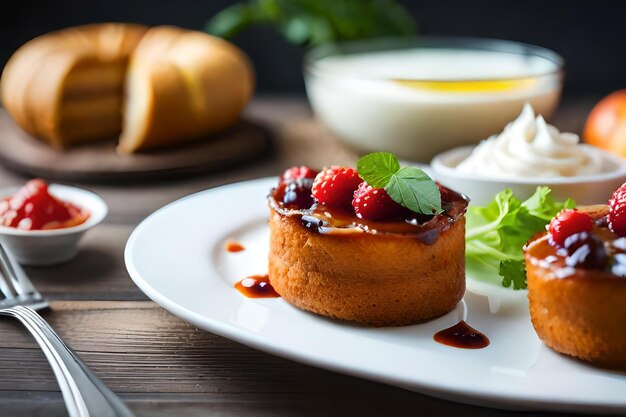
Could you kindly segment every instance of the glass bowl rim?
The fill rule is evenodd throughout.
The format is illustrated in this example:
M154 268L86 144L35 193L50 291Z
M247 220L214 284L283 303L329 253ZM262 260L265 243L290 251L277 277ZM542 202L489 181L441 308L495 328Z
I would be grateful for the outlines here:
M541 58L553 64L554 68L548 71L535 72L515 77L494 77L484 78L450 79L410 78L405 80L410 81L428 82L437 83L461 82L518 80L532 78L536 79L549 76L561 76L564 68L564 60L561 55L547 48L521 42L491 38L456 36L418 36L416 37L388 37L336 42L319 45L309 50L304 57L304 73L312 75L333 75L339 78L369 80L380 80L380 77L348 75L344 72L335 72L320 68L318 64L321 59L331 56L364 52L377 52L415 48L430 49L455 49L472 51L486 51L512 54L520 56L533 56Z

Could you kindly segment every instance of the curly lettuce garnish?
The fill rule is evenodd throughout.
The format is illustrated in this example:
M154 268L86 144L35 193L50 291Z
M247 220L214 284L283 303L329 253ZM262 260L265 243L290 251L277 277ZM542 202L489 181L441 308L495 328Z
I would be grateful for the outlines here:
M546 226L557 213L564 209L574 207L575 203L571 198L563 202L557 202L550 196L551 190L547 187L538 187L536 191L530 198L523 202L513 195L512 190L507 189L497 194L492 202L483 207L470 207L467 214L466 257L468 268L476 272L477 278L484 278L492 281L494 277L501 277L501 285L508 288L512 285L515 290L526 288L526 274L522 249L525 243L536 233L545 230Z

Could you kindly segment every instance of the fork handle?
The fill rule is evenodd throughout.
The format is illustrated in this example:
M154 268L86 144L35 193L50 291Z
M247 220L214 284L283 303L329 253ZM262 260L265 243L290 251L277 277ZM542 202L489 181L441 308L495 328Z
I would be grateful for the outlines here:
M134 417L134 415L121 400L118 396L108 389L104 384L63 341L44 319L36 312L28 307L16 306L11 308L0 310L0 314L9 315L19 320L31 333L43 351L51 366L61 389L67 408L70 417Z

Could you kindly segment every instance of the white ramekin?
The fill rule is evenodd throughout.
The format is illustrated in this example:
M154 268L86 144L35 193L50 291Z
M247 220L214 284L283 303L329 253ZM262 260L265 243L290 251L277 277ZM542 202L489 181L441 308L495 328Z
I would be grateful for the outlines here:
M49 191L52 195L89 211L90 216L84 223L72 227L48 230L25 230L9 227L0 226L0 242L6 246L21 264L36 266L47 266L66 262L72 259L78 252L78 244L85 232L98 224L106 217L108 210L106 203L101 197L90 191L80 188L56 184L50 184ZM0 197L5 198L14 194L20 187L13 187L0 190Z
M514 195L523 200L531 196L538 186L547 186L551 188L553 197L557 200L574 199L577 204L585 205L606 203L614 191L626 181L626 160L607 152L602 152L606 169L601 174L570 177L544 178L510 178L495 176L488 176L461 172L456 168L461 161L468 157L473 149L472 145L452 149L436 156L431 163L431 169L435 179L448 187L465 194L471 199L471 204L481 206L488 204L496 194L505 189L512 189Z

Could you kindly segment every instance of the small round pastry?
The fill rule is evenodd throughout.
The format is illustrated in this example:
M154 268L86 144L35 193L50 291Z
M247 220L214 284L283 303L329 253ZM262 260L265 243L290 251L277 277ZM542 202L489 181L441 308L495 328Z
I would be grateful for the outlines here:
M548 231L537 236L525 246L529 306L532 323L540 339L549 347L558 352L575 357L602 367L617 369L626 369L626 333L623 328L626 321L626 238L616 235L611 229L609 206L594 206L561 212L551 223Z
M465 221L464 214L469 201L463 196L441 186L443 213L427 216L413 213L399 206L395 207L384 190L360 185L352 201L355 211L331 205L330 193L345 193L355 186L328 186L328 194L319 193L314 200L311 195L311 185L306 179L285 185L283 181L269 196L270 214L269 220L270 232L269 277L272 286L288 302L300 308L325 316L377 326L393 326L417 323L438 317L451 311L463 297L465 290Z

